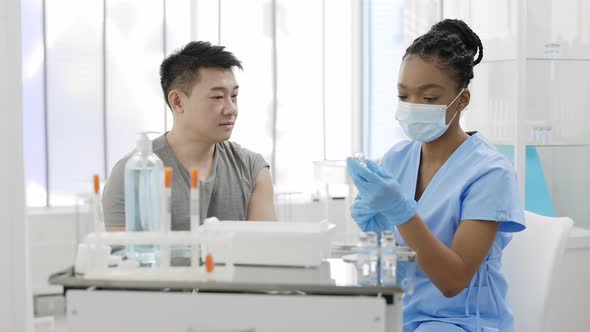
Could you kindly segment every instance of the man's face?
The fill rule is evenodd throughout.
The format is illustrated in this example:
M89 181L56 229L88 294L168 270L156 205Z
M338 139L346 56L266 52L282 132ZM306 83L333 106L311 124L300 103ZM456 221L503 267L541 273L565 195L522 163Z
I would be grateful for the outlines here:
M179 124L189 131L197 134L201 140L207 140L214 144L223 141L228 140L231 136L238 112L237 105L237 98L239 88L232 70L228 70L217 68L201 68L198 73L199 77L198 81L192 88L190 98L182 93L182 108L183 112L178 118Z

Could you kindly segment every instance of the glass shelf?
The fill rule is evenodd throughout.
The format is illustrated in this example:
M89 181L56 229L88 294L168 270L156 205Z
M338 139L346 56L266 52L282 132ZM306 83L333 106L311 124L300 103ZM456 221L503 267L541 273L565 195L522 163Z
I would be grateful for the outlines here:
M547 148L551 148L558 147L560 148L565 147L579 148L580 147L590 147L590 144L529 144L531 145L527 145L527 147Z
M525 209L540 214L552 217L566 216L572 218L578 227L590 229L590 200L585 188L590 188L590 175L588 171L590 164L590 144L555 144L526 145L526 154L525 197ZM496 148L510 159L514 161L514 144L498 144Z
M526 147L551 148L558 147L590 147L590 142L589 144L577 143L571 144L565 143L561 143L557 142L559 143L544 144L538 143L537 144L533 143L527 144ZM492 143L496 146L509 147L514 146L514 143L512 143L504 141L492 141Z

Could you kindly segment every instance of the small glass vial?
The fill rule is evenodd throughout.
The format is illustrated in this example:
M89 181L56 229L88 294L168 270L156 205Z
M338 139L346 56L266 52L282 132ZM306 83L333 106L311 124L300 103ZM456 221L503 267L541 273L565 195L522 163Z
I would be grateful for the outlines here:
M368 240L369 263L370 267L369 274L369 285L377 285L379 280L379 245L377 232L371 231L367 232Z
M386 287L390 287L396 285L396 265L397 261L396 254L396 243L394 234L392 230L387 230L382 232L381 242L380 265L380 282L382 286Z
M403 289L406 293L411 295L414 290L414 286L416 275L416 254L410 247L399 246L397 248L396 277L397 285Z
M355 252L357 256L356 263L357 276L357 280L358 284L362 286L366 286L370 284L370 257L369 250L368 237L366 233L360 233L359 236L359 240L355 249Z

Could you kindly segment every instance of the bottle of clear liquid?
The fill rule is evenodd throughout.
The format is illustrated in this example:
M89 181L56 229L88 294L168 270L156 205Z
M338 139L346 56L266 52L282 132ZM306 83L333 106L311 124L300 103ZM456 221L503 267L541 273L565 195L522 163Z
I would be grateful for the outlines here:
M152 143L145 132L139 134L135 152L128 160L125 166L125 174L124 178L125 186L125 221L126 231L160 231L164 209L164 164L152 151ZM127 245L127 258L137 261L140 266L159 266L159 247L154 245Z
M360 233L358 242L355 250L357 257L356 263L357 277L358 284L362 286L366 286L370 284L370 259L369 250L368 237L366 233Z
M382 232L381 242L380 265L381 269L380 272L380 282L382 286L387 287L396 286L396 265L397 261L396 252L396 243L393 231L387 230Z
M369 282L370 285L377 285L379 280L379 252L378 237L377 233L373 231L367 232L368 240L369 262L370 267Z

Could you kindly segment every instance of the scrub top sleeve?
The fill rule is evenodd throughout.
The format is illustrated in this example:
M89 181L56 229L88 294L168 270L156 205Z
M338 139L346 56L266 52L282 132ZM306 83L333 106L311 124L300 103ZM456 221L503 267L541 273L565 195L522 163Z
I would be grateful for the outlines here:
M478 178L470 184L462 195L461 210L461 216L460 220L482 220L495 221L500 223L499 231L504 232L518 232L525 229L524 211L521 202L516 175L513 169L509 167L495 167L490 170Z

